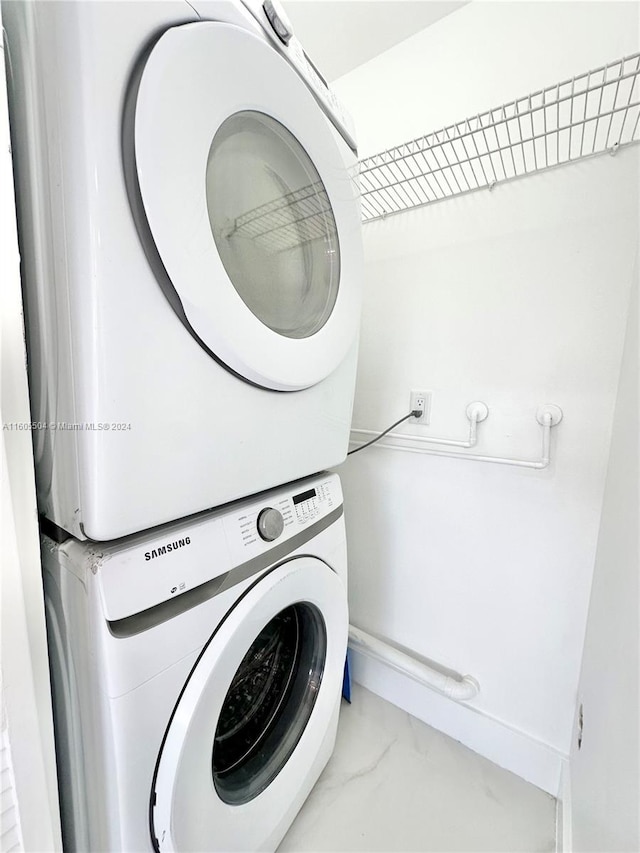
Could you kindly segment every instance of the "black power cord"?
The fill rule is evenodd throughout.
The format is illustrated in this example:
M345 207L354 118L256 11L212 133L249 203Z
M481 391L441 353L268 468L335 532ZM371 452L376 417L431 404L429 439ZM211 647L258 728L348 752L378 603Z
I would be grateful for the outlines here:
M348 452L347 457L362 450L370 446L378 441L396 427L405 421L412 417L417 419L423 417L423 411L419 409L416 409L405 415L381 433L369 441Z

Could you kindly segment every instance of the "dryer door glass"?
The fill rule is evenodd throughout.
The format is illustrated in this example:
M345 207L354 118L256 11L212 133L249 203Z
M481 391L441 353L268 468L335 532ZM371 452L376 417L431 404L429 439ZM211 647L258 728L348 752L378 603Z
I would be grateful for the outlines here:
M266 389L289 392L306 389L328 378L354 352L360 316L362 269L360 198L357 156L338 132L297 70L268 42L247 29L213 20L168 28L153 46L140 72L132 80L124 116L125 176L133 213L154 275L177 316L207 353L237 377Z
M207 163L206 184L208 214L215 242L227 275L240 296L254 315L273 331L290 338L303 338L315 334L329 319L337 298L340 269L340 257L336 224L325 187L309 156L293 135L280 123L266 114L246 110L232 116L222 123L212 142Z
M313 605L298 603L283 610L264 627L247 652L233 679L224 701L215 734L212 757L213 780L218 794L223 801L235 805L247 802L266 788L284 765L297 745L313 709L322 678L326 654L326 628L320 612Z

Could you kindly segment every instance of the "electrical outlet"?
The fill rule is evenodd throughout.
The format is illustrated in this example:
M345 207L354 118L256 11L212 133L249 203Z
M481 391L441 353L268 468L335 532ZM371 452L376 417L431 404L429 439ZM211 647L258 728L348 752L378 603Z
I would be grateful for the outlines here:
M431 391L412 390L410 396L410 411L419 410L424 414L419 418L411 417L407 423L419 423L426 426L430 424L431 402Z

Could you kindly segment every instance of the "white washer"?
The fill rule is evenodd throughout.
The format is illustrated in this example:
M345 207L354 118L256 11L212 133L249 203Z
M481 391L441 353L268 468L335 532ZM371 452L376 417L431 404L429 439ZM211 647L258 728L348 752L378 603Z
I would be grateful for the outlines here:
M11 120L28 329L30 378L40 508L46 517L79 539L109 540L192 514L338 464L346 455L352 407L361 294L361 228L356 174L357 160L350 121L309 62L296 38L268 0L269 17L258 0L167 0L163 2L9 2L3 7L9 62Z
M69 539L61 545L43 537L47 621L50 640L59 778L65 851L77 851L268 851L276 848L330 756L335 740L348 631L345 538L340 484L336 475L324 474L193 519L103 546Z

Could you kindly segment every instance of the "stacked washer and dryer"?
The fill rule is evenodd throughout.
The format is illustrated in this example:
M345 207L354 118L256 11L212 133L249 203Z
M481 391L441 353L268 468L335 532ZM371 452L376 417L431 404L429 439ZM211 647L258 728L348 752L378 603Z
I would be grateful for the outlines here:
M339 478L324 471L346 457L353 397L361 294L361 246L354 135L349 119L310 62L275 0L146 0L70 2L44 1L3 4L25 306L38 497L43 523L43 560L64 844L68 851L268 851L277 847L333 750L348 632L345 531Z

